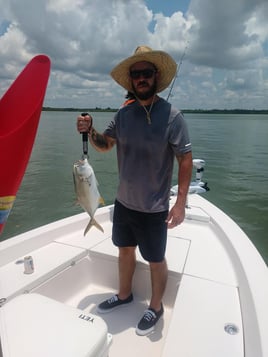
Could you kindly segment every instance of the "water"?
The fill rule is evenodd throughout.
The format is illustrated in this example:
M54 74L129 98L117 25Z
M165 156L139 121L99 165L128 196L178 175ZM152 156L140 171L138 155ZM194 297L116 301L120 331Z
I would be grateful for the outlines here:
M206 160L206 164L204 178L211 190L204 196L218 206L235 220L251 239L268 264L268 243L267 239L268 225L268 149L267 144L268 122L268 115L192 114L185 114L192 141L194 158L201 158ZM81 208L75 204L72 174L72 163L80 158L82 153L82 143L81 136L76 132L75 119L78 113L70 112L43 112L31 158L13 208L1 238L2 240L52 221L82 212ZM114 199L117 185L117 167L115 150L104 154L97 152L90 147L90 160L93 166L100 185L100 190L106 204L112 203ZM93 113L95 129L102 131L110 121L113 113ZM175 167L173 179L175 185L177 175Z

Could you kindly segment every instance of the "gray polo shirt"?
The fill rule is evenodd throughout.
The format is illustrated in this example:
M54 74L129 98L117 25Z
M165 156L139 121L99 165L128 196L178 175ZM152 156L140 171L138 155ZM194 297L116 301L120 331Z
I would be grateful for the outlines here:
M191 151L191 145L186 124L184 120L181 112L174 108L165 99L161 98L153 105L151 112L151 125L148 122L145 110L137 101L120 109L104 133L116 140L119 175L119 185L117 195L117 200L125 206L130 209L143 212L160 212L168 210L174 159L175 155L179 155Z

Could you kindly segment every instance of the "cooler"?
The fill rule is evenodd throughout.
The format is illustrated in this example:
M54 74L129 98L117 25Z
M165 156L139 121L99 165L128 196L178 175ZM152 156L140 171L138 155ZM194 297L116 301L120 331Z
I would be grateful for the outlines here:
M1 340L3 357L92 357L107 357L109 348L112 338L108 333L106 323L99 317L91 314L87 314L80 310L66 305L41 295L33 293L20 295L4 305L0 310L0 324Z

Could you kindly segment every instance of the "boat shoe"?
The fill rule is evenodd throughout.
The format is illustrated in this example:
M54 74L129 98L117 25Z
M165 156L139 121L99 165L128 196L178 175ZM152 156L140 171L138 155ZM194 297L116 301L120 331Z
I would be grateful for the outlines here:
M150 308L145 311L144 314L142 318L139 322L136 328L136 333L139 335L143 336L147 335L153 331L155 326L157 322L163 314L164 311L163 306L161 303L161 307L160 311L156 312L154 309Z
M99 304L97 310L100 313L107 313L112 311L120 307L125 306L133 301L133 296L132 294L127 298L123 300L119 299L118 294L117 294Z

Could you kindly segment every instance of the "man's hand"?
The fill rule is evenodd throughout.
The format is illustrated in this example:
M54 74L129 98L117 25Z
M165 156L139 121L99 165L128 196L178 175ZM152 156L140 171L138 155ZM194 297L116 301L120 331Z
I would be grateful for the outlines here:
M77 119L77 129L79 133L87 132L91 129L92 125L92 119L91 115L88 115L84 116L78 116Z
M182 223L185 217L185 207L182 205L177 203L177 204L174 205L169 212L168 216L166 220L166 223L168 223L168 227L169 229L173 228Z

